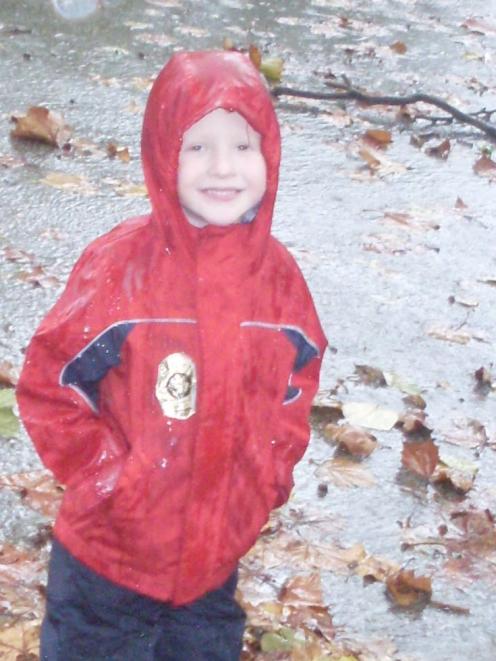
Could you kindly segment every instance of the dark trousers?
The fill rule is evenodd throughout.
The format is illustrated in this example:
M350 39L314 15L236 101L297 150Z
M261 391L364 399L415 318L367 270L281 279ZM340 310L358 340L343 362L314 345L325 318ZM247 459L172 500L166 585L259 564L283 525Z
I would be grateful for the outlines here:
M41 661L239 661L245 620L245 614L234 598L238 573L233 574L224 585L184 607L174 607L119 586L97 574L75 559L58 541L54 539L50 561L47 594L47 608L41 631Z

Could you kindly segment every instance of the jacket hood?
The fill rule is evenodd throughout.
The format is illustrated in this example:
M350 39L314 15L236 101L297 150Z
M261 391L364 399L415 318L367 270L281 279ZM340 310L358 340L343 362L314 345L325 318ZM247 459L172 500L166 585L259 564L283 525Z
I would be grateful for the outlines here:
M159 232L168 252L195 259L198 231L190 225L181 209L177 192L178 159L184 132L205 115L218 108L240 113L262 137L262 151L267 167L267 182L266 191L253 221L248 224L239 224L227 227L208 226L200 231L201 235L223 237L223 251L243 248L243 259L249 259L252 267L262 259L267 246L277 189L280 158L280 140L279 127L270 95L260 75L247 56L238 52L220 51L181 52L172 56L157 78L150 93L145 113L142 136L142 157L145 179L152 206L152 217L155 229Z

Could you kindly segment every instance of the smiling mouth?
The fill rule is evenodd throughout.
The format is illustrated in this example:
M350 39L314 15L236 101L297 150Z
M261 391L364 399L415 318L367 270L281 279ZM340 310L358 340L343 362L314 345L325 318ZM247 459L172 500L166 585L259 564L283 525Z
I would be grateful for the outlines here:
M234 199L241 193L241 189L233 188L207 188L201 190L202 194L211 199L217 201L230 201Z

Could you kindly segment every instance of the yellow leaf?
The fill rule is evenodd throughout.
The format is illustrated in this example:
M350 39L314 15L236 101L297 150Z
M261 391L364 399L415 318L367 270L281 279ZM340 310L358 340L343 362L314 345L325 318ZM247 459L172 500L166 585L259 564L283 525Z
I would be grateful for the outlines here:
M376 404L368 402L348 402L343 405L342 410L345 417L352 425L361 426L378 430L388 431L395 425L398 420L399 415L396 411L382 407Z
M343 488L356 487L369 487L375 485L376 481L368 469L355 461L345 458L334 458L321 464L314 474L321 479L326 479L332 482L335 486Z

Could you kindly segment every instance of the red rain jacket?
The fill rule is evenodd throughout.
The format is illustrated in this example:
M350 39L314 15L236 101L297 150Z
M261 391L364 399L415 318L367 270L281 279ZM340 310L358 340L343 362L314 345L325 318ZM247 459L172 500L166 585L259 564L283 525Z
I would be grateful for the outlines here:
M77 262L61 297L43 321L30 342L18 388L18 400L22 419L45 465L67 486L54 534L83 563L118 584L175 605L188 603L222 584L255 541L271 510L285 502L291 489L293 468L304 452L309 438L308 416L326 343L307 286L290 253L269 234L277 186L280 149L278 124L269 95L256 70L243 54L228 52L176 53L155 81L146 109L142 137L142 160L152 207L151 215L128 220L92 243ZM204 115L218 107L239 112L263 136L262 147L267 166L267 189L254 221L225 228L211 226L198 230L185 221L175 189L181 134Z

